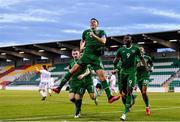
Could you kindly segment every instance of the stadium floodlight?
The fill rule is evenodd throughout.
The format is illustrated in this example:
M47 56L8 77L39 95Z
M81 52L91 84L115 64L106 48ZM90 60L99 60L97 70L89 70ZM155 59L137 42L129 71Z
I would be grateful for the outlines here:
M23 61L28 61L30 59L24 58L23 57Z
M118 47L118 45L117 45L113 45L109 47L114 48Z
M49 58L47 57L41 56L41 60L45 60Z
M20 54L24 54L24 52L22 51L20 52L18 53Z
M1 55L6 55L6 53L1 53Z
M13 60L7 59L6 62L11 62Z
M44 50L40 50L37 52L44 52Z
M138 42L138 44L145 44L145 42Z
M175 39L171 40L168 41L170 42L177 42L177 40Z
M66 50L66 48L62 48L59 50L63 51L61 50Z

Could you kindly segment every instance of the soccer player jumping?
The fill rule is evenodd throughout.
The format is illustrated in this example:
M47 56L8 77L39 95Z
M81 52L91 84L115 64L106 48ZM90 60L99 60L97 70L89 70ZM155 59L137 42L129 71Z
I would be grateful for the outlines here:
M121 63L120 81L122 84L122 90L121 88L120 93L122 96L123 99L123 96L127 96L125 98L125 109L121 117L120 118L121 120L125 120L126 118L127 113L129 112L129 108L132 106L133 96L132 92L136 81L136 57L138 56L142 62L145 67L145 70L148 71L148 69L144 59L140 52L140 48L132 44L132 37L129 35L128 35L123 38L124 46L124 47L118 49L116 56L113 62L115 66L117 65L120 60L122 64Z
M99 23L97 19L93 18L90 21L90 29L85 30L82 35L82 39L80 43L80 49L83 49L84 47L84 51L82 56L78 62L67 72L61 82L62 86L64 81L64 83L70 79L72 75L73 75L79 70L83 67L88 66L86 65L90 64L94 71L95 71L101 82L104 90L105 90L108 100L109 103L111 103L119 99L121 97L119 96L112 96L108 85L106 79L105 74L100 57L102 55L103 45L105 45L106 41L106 34L104 30L102 30L98 29L98 27ZM52 90L56 92L57 93L59 93L62 87L61 85L54 89Z

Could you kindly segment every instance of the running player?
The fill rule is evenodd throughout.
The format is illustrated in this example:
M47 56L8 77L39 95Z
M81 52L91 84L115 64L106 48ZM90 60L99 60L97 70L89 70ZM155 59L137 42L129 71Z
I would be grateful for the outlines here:
M149 115L151 114L150 109L149 99L147 93L147 88L149 84L150 80L150 72L146 72L145 69L144 65L142 64L140 60L137 60L137 82L143 98L144 102L146 106L146 114ZM145 52L143 47L140 47L140 50L143 55L144 58L146 63L151 70L153 66L152 60L150 56L145 55Z
M94 93L94 89L93 84L90 73L90 70L88 68L84 67L83 68L74 74L69 81L69 94L70 92L69 97L70 101L72 101L75 105L75 114L74 118L79 118L80 116L82 101L82 99L86 89L87 89L88 92L92 100L94 100L95 104L97 104L96 97ZM78 61L80 57L80 54L79 49L73 49L72 51L72 55L73 59L70 61L69 65L69 69L75 65ZM62 86L64 83L61 82L60 85Z
M41 69L38 69L36 66L36 70L39 74L40 72L40 78L39 91L42 97L41 101L42 100L45 100L47 96L47 86L49 81L51 77L51 73L47 70L46 65L43 65Z
M104 30L101 30L97 28L99 24L98 20L94 18L93 17L90 21L90 29L85 30L82 35L82 40L80 43L80 49L83 49L84 47L84 51L82 56L78 62L67 72L61 82L64 83L68 81L76 72L82 68L87 66L89 63L95 71L101 82L104 90L105 90L108 100L109 103L111 103L119 99L121 97L119 96L112 96L106 79L105 74L100 57L102 55L103 45L105 45L106 41L106 35ZM54 89L52 90L56 92L59 93L62 87L61 85Z
M124 47L118 49L116 56L114 60L114 65L116 66L120 59L122 63L121 67L120 78L120 82L122 83L122 87L121 94L125 94L126 96L126 100L125 109L121 117L120 118L121 120L125 120L126 118L127 113L129 112L129 108L131 107L133 99L133 93L132 95L133 88L135 84L136 80L136 57L138 56L142 62L145 67L146 71L147 69L147 67L143 57L140 52L140 48L132 44L132 37L130 35L126 35L123 40L124 44Z

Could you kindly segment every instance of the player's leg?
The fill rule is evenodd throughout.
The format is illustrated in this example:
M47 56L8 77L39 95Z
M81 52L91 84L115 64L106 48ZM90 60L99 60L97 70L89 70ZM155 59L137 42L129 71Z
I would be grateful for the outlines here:
M67 72L61 81L59 86L56 88L52 89L54 92L59 93L64 85L65 85L74 73L81 69L81 66L78 64L76 64L68 71Z
M95 91L94 88L92 81L90 84L89 82L86 86L86 88L89 94L91 99L95 101L94 102L97 106L98 104L96 95L94 91Z
M76 105L77 108L76 111L74 118L79 118L80 116L81 111L82 101L83 95L78 93L76 95L75 93Z
M147 94L147 89L149 82L149 80L148 79L144 79L142 83L142 90L141 91L144 102L146 106L146 114L149 115L150 115L151 111L150 113L150 110L149 98Z
M113 96L112 97L111 92L107 83L107 80L106 79L104 70L100 69L95 71L97 72L96 73L100 80L103 88L106 93L108 100L109 103L111 103L119 99L121 97L119 96Z
M126 100L125 109L120 119L123 120L127 119L126 118L126 116L132 106L132 101L133 103L135 99L133 97L133 93L132 95L133 89L133 88L135 84L136 80L135 82L136 78L136 73L134 72L130 72L132 73L128 73L127 82L126 81L127 85L127 89Z
M42 101L46 99L47 95L45 89L46 91L47 86L46 88L46 83L42 82L40 82L39 87L39 91L42 98L41 99Z

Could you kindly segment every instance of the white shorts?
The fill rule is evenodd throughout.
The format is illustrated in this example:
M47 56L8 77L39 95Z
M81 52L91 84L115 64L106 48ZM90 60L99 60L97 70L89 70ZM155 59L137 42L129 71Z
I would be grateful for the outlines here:
M40 82L39 86L39 90L47 90L47 82Z

